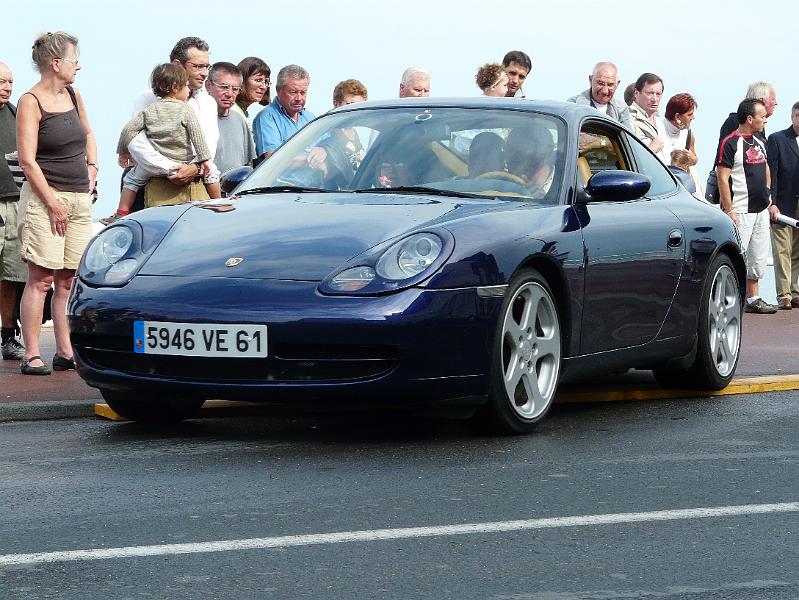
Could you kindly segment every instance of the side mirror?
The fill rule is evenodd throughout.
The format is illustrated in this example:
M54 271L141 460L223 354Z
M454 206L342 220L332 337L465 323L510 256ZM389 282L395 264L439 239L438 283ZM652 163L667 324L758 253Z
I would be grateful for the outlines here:
M624 201L637 199L643 197L649 190L651 186L651 181L647 176L630 171L612 170L606 170L594 174L589 180L585 187L588 197L587 202L600 201Z
M220 182L222 191L227 195L231 194L235 188L239 186L253 171L252 167L245 166L234 168L235 169L230 169L223 174Z

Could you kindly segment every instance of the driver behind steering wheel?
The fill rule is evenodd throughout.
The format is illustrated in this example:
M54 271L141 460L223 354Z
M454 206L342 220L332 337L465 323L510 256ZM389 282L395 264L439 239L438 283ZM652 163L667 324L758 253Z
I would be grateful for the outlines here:
M555 144L550 130L542 124L531 124L524 127L513 129L508 136L505 147L506 161L508 172L517 176L524 180L527 186L535 196L545 196L552 185L554 177L555 153Z

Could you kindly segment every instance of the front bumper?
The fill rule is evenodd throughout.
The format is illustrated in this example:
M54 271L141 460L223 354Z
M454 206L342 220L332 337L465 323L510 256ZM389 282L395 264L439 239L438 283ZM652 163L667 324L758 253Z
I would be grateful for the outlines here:
M480 397L487 394L491 351L502 297L479 297L476 288L433 290L413 288L381 297L332 297L319 294L315 282L214 278L190 278L138 276L123 288L92 288L77 279L68 307L71 336L79 373L88 384L98 388L268 402L301 400L363 402L376 404L418 402ZM134 353L133 346L133 322L139 320L183 322L267 324L270 356L256 359L165 356Z

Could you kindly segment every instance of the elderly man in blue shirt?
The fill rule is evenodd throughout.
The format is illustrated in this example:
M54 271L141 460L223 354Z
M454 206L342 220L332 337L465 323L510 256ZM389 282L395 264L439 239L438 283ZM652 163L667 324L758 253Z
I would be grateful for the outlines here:
M314 115L304 108L306 103L310 77L307 71L300 66L294 64L283 67L278 73L276 85L276 96L268 106L258 113L253 122L253 131L257 155L262 159L269 157L278 147L306 124L314 119Z

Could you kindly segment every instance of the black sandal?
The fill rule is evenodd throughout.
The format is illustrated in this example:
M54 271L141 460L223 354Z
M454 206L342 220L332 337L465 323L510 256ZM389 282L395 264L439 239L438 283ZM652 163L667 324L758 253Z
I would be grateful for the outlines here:
M25 375L47 375L51 374L50 368L45 364L38 366L31 366L30 363L35 360L41 360L44 364L44 362L41 356L36 355L21 361L20 366L21 373Z
M53 370L58 371L75 370L76 368L73 358L66 358L59 355L55 354L53 358Z

